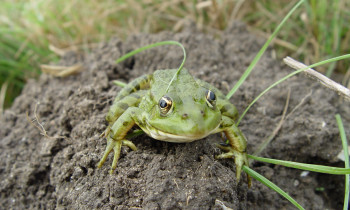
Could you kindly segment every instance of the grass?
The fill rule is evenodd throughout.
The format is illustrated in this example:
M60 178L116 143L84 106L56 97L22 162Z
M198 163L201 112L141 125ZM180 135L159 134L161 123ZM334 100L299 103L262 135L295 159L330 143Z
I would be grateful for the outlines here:
M350 6L350 2L345 0L337 0L333 1L321 0L307 0L299 10L297 10L289 22L285 25L283 30L277 37L282 40L288 40L289 45L285 45L276 43L276 47L279 55L285 56L290 55L302 61L307 65L322 60L348 53L350 36L350 25L344 24L350 20L350 12L347 8ZM253 24L261 30L270 33L276 26L283 17L295 2L285 1L266 1L256 1L256 7L260 9L261 13L250 15L248 23ZM330 75L336 68L338 72L343 72L348 71L349 65L349 61L343 61L338 63L334 63L332 69L329 66L320 68L320 71Z
M254 155L248 155L250 159L251 159L298 169L330 174L342 175L346 176L345 186L344 209L347 209L349 201L349 177L350 171L349 164L349 160L347 148L347 141L344 128L339 114L336 118L338 125L343 146L346 161L345 162L345 168L340 168L318 165L300 163L289 161L277 160L253 156ZM228 100L245 80L249 75L273 39L274 39L281 28L294 11L304 2L300 0L288 13L283 19L258 53L246 70L240 79L227 95ZM350 58L350 54L344 55L322 61L293 72L279 80L265 90L257 97L254 100L247 108L241 116L237 123L237 126L251 106L263 95L278 84L295 75L307 69L330 63L336 63L334 62ZM304 209L301 205L279 187L258 173L246 166L243 166L243 170L249 175L273 190L277 192L291 202L296 207L299 209ZM186 59L186 53L183 47L180 43L172 41L164 41L145 46L137 49L123 56L116 61L118 63L142 51L155 47L163 45L177 45L181 47L184 52L184 58L177 72L181 71L183 65ZM177 74L176 73L168 85L170 86L171 82Z
M347 140L344 127L342 122L341 117L338 113L335 117L338 125L339 130L343 148L344 152L345 164L345 168L350 168L349 163L349 156ZM343 209L346 210L348 209L349 203L349 182L349 174L346 174L345 177L345 187L344 204Z
M345 168L337 168L325 166L308 164L300 163L289 161L277 160L265 158L257 157L248 154L248 158L256 160L274 164L281 165L298 169L330 174L345 174L345 188L344 205L343 210L348 209L349 199L349 175L350 173L348 152L347 141L344 128L339 114L337 114L336 117L339 129L343 147L345 159ZM277 27L261 49L248 67L240 79L236 84L230 91L226 97L229 99L249 75L256 64L260 59L262 55L265 51L267 47L270 43L276 36L280 29L286 22L286 21L300 4L304 1L300 0L289 12ZM278 84L293 76L294 75L311 68L329 63L333 64L338 61L350 58L350 54L344 55L322 61L298 70L289 74L276 82L266 89L254 99L252 103L248 106L244 112L240 117L236 124L238 126L241 120L245 114L256 101L263 95ZM273 183L253 170L246 166L242 167L245 172L257 180L278 193L289 201L296 207L299 209L304 209L301 205L285 192ZM330 65L326 74L330 76L333 70L335 65Z
M345 186L344 209L347 209L349 201L349 176L350 172L349 163L349 158L347 148L347 141L344 128L341 120L340 115L336 115L336 118L338 125L343 146L345 159L345 168L332 167L328 166L309 164L265 158L249 155L247 156L251 159L268 163L304 170L337 175L345 175L346 177ZM293 205L299 209L305 209L300 204L284 191L276 185L252 169L246 166L243 166L243 170L252 177L278 193L292 203ZM340 56L319 62L291 73L273 84L265 90L257 97L254 100L247 108L241 116L237 123L237 125L249 109L260 97L278 84L295 75L307 69L337 61L350 58L350 54ZM186 53L181 43L174 41L164 41L145 46L132 51L121 57L115 62L117 63L121 62L134 55L148 49L164 45L177 45L182 48L184 55L183 60L177 72L169 83L170 85L175 76L181 71L186 59ZM242 77L242 83L252 70L255 64L249 66ZM254 60L258 61L266 48L263 47L259 52ZM264 46L268 46L271 41L276 34L277 33L273 33ZM131 133L130 136L139 135L143 133L140 129L135 133ZM115 84L124 87L125 83L116 82ZM235 86L226 97L230 99L230 93L236 88L240 88ZM282 26L285 21L285 19L283 19ZM299 5L298 3L295 8ZM292 9L289 14L293 11Z
M113 36L118 36L124 39L130 34L143 32L148 33L154 33L165 30L179 31L190 21L194 22L198 28L206 32L215 34L219 31L224 29L234 20L241 20L251 26L253 32L260 34L266 37L274 31L279 22L297 1L246 0L234 1L230 0L212 1L192 1L172 0L168 1L148 0L114 1L110 0L100 1L93 0L85 1L73 1L35 0L31 1L19 0L3 0L0 9L0 87L7 81L7 88L4 106L8 107L16 96L20 93L21 89L28 79L37 77L40 73L39 64L57 62L59 56L70 50L88 51L96 43L107 40ZM345 0L328 1L324 0L309 0L304 3L302 7L298 8L275 40L275 46L278 56L283 57L287 54L308 64L347 53L350 46L350 32L349 28L350 12L345 9L350 7L350 2ZM350 71L350 63L347 59L317 69L331 77L334 72L343 74L343 84L349 85Z
M282 165L288 167L304 170L330 174L341 175L345 175L346 179L345 180L345 190L343 210L348 210L349 200L349 175L350 171L349 164L349 157L348 152L347 139L345 134L345 130L340 116L338 113L335 117L338 124L341 139L343 146L345 161L345 168L341 168L318 165L300 163L289 161L278 160L266 158L258 157L252 155L248 155L249 158L255 160L278 165ZM278 193L289 201L296 207L299 209L305 209L301 205L279 187L258 173L248 167L244 166L243 170L257 180Z
M169 89L172 83L183 67L185 63L186 59L186 52L184 46L180 43L176 41L161 41L163 42L159 42L142 47L128 53L118 59L117 59L116 63L122 62L123 61L132 56L141 52L145 50L159 46L168 45L175 45L180 46L183 52L183 60L177 71L177 72L172 78L170 81L168 86L165 92L167 92Z
M2 92L7 89L5 100L4 105L8 106L21 89L27 80L40 75L39 64L58 61L59 56L70 50L88 50L93 43L104 41L115 35L124 38L129 34L143 32L152 33L164 30L178 31L190 20L196 23L199 28L209 33L215 33L226 28L231 21L235 19L243 20L254 28L255 32L265 36L275 29L275 35L279 28L278 23L297 1L227 1L175 1L138 0L126 1L55 1L51 0L45 1L36 0L32 1L19 0L15 1L4 0L0 9L0 67ZM319 70L330 77L336 72L345 75L343 83L349 85L350 69L348 60L334 59L326 59L345 54L350 47L350 32L348 23L350 19L350 12L346 10L350 5L349 1L341 0L328 1L324 0L311 0L304 3L305 7L297 10L289 23L285 24L283 29L275 41L277 51L279 58L289 54L308 64L321 60L325 62L338 60ZM293 200L293 199L272 183L270 183L250 169L244 167L244 171L249 171L254 177L280 192L284 196L299 208L303 208ZM305 170L310 165L274 160L268 160L251 156L249 158L276 163ZM345 151L347 147L345 133L338 115L337 119ZM312 166L311 170L316 167L316 171L329 170L344 174L337 169L323 166ZM346 209L349 198L346 194L344 208ZM347 174L345 187L349 185L349 179ZM350 161L346 161L347 169ZM234 93L235 88L229 97ZM350 191L346 187L346 192Z
M248 155L250 159L256 160L298 169L330 174L341 175L345 174L346 178L345 185L344 209L347 209L349 200L349 176L350 172L347 147L347 141L344 128L341 121L340 115L336 115L336 119L338 123L342 142L346 159L345 164L345 168L341 168L318 165L300 163L289 161L278 160L259 157ZM261 93L247 108L241 116L237 123L237 126L248 110L260 97L278 84L295 75L307 69L345 59L350 58L350 54L340 56L319 62L294 72L286 76L273 84ZM242 76L238 83L238 84L242 84L249 75L256 64L270 43L277 34L279 30L297 7L303 2L299 1L283 20L259 52ZM302 206L284 191L276 185L264 177L248 167L244 166L243 170L251 176L268 187L277 192L284 197L299 209L304 209ZM132 51L118 59L116 62L118 63L142 51L155 47L165 45L177 45L181 47L184 53L184 58L177 72L181 71L183 65L186 59L186 53L183 47L180 43L172 41L164 41L145 46ZM226 98L230 98L240 85L235 85L228 94ZM177 74L175 74L173 78L169 83L169 86L174 78ZM116 83L122 85L122 84Z

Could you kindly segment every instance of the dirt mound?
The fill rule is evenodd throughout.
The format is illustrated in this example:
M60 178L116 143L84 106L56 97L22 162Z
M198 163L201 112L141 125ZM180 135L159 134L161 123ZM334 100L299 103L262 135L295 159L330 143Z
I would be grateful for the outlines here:
M216 198L232 209L295 209L290 203L257 181L253 181L253 187L248 189L245 181L236 186L233 160L215 160L213 156L222 153L214 145L222 140L219 135L212 135L205 139L185 144L177 144L158 141L144 135L134 138L138 151L134 151L124 148L115 174L108 175L111 157L100 170L95 166L102 156L107 141L99 136L106 127L105 117L112 102L120 88L111 83L115 79L127 82L143 74L150 73L157 69L176 68L182 61L182 52L177 46L159 47L140 54L116 66L115 60L123 54L144 45L164 40L176 40L184 44L188 54L188 58L185 66L195 76L213 84L225 93L239 78L265 41L251 35L242 24L235 23L217 39L199 32L190 27L178 34L164 32L156 35L145 34L132 36L125 42L115 39L102 45L89 55L80 55L72 53L62 58L60 65L84 64L84 71L77 75L62 79L44 75L37 81L29 81L25 87L21 96L17 98L11 109L6 110L0 122L0 175L1 209L54 208L80 209L103 208L114 208L123 209L140 207L146 209L222 209L214 203ZM336 157L341 150L341 143L334 115L340 112L346 126L350 125L349 103L342 102L336 94L302 75L292 78L280 85L265 96L251 109L240 125L248 140L248 152L254 151L259 143L269 136L280 120L289 89L291 93L288 113L292 112L286 120L281 130L261 156L302 162L338 166L344 166ZM301 177L301 171L272 165L255 162L251 167L271 180L291 195L307 209L341 209L344 190L344 177L311 173ZM237 107L240 112L266 87L293 70L283 66L272 57L273 51L269 48L252 74L231 100ZM35 107L38 118L48 135L56 138L48 138L40 134L39 130L30 124L26 118L26 111L33 119Z

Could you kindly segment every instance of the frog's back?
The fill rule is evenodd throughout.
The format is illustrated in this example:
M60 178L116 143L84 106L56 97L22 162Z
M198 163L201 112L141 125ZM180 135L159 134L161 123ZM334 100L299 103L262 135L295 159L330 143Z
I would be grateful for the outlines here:
M176 92L179 96L187 94L193 90L199 88L199 86L196 81L188 71L187 69L182 69L170 86L168 92ZM171 69L169 70L158 70L153 73L153 81L151 85L152 92L155 97L158 98L162 97L165 93L165 92L168 87L171 80L176 73L178 69Z
M153 80L151 84L151 87L160 90L166 89L168 87L169 83L176 72L176 69L171 69L167 70L156 70L153 74Z

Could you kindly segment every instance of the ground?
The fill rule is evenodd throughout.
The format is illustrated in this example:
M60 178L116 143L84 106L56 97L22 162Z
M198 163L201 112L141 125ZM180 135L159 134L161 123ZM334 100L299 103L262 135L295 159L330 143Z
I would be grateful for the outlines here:
M226 93L240 77L265 41L249 33L243 24L235 23L219 36L214 37L204 34L189 25L183 32L175 34L166 32L153 35L145 34L131 36L124 42L117 38L102 44L91 53L70 53L62 58L60 65L83 64L83 72L66 78L56 78L44 74L37 80L30 80L10 109L6 110L0 121L0 209L26 209L30 208L89 209L95 208L112 209L223 209L214 203L216 199L233 209L296 209L290 203L273 191L254 180L251 189L247 186L244 174L240 183L236 184L233 160L217 160L213 157L222 152L214 145L222 141L219 135L212 135L202 140L184 144L169 143L155 140L145 135L132 138L139 150L123 149L116 172L112 175L108 174L112 155L101 169L96 166L106 146L106 140L99 137L107 125L105 118L109 108L120 87L113 85L113 80L128 82L141 75L152 72L157 69L177 68L182 61L182 50L175 46L159 47L137 55L120 64L115 64L115 60L127 52L150 43L166 40L177 40L185 46L188 56L185 66L195 76L213 84ZM345 102L335 93L301 74L277 86L255 104L242 121L240 127L248 140L248 153L255 151L260 143L271 134L279 122L290 90L290 99L287 114L291 113L274 139L260 156L287 160L343 167L344 163L336 158L342 147L334 115L340 113L346 128L350 126L349 102ZM306 209L341 209L344 192L344 176L328 175L311 172L301 177L302 171L253 161L251 167L284 189ZM269 48L248 79L231 99L241 113L262 90L283 76L293 71L274 58L274 50ZM50 138L44 135L26 119L26 112L32 120L36 115Z

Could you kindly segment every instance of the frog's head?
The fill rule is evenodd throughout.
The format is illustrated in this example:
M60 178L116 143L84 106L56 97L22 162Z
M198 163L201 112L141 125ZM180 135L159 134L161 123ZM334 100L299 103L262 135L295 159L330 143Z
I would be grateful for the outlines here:
M188 142L203 138L212 133L217 129L221 121L221 114L216 105L216 96L214 92L199 87L199 90L194 94L189 95L187 94L181 94L174 92L167 93L158 99L158 103L154 107L146 122L149 133L153 138L173 142Z

